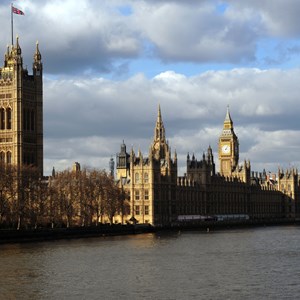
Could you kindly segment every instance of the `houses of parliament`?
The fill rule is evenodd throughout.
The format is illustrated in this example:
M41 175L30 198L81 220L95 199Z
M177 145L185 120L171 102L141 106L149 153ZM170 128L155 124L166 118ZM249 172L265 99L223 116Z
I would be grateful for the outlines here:
M43 71L40 51L37 42L35 51L33 55L32 75L29 75L27 68L23 67L22 51L17 37L15 45L8 46L4 58L4 65L0 70L0 163L11 164L20 167L27 165L34 165L38 170L41 176L43 175L43 84L42 71Z
M183 221L200 220L209 218L228 219L274 220L293 219L297 218L299 213L299 186L298 171L294 169L285 171L279 170L275 177L271 176L264 171L260 173L251 171L251 165L249 161L239 162L239 140L235 133L232 119L228 107L219 138L218 155L220 170L216 172L213 151L211 147L199 158L187 154L186 161L186 172L184 176L178 176L178 164L176 151L171 152L171 148L166 138L166 132L160 107L159 106L154 130L154 135L147 154L143 155L139 150L136 154L133 148L128 151L124 142L116 159L116 184L127 192L130 206L130 211L127 216L115 216L115 222L129 222L133 220L141 224L150 224L156 226L168 226ZM17 37L16 44L8 47L4 57L4 65L0 70L0 162L7 164L13 164L17 166L34 165L43 176L43 67L38 44L33 55L32 76L23 65L21 48Z

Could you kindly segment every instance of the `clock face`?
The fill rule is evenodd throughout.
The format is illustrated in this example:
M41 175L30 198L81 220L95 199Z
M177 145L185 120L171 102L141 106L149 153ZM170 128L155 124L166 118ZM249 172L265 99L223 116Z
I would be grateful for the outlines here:
M230 145L223 145L222 148L222 153L227 154L231 153L230 152Z

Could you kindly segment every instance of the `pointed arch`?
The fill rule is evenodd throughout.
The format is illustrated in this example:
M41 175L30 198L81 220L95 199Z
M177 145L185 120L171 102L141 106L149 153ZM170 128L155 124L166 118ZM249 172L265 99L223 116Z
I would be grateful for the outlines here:
M12 155L10 151L8 151L6 155L6 158L7 164L11 164L12 160Z
M1 108L0 111L0 126L1 130L4 130L5 128L5 112L4 108Z
M0 162L1 164L5 163L5 153L6 152L2 151L0 153Z
M6 110L6 129L12 129L12 115L11 108L8 107Z

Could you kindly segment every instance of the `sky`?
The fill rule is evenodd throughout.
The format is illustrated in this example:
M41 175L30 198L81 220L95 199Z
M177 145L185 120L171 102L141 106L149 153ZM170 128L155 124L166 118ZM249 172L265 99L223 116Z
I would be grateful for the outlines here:
M252 171L276 171L280 168L300 168L300 83L300 28L299 24L300 0L184 0L42 0L14 0L14 6L23 11L26 16L14 15L14 36L18 35L25 66L31 70L36 41L38 41L44 68L44 173L50 175L53 165L57 171L69 168L76 160L83 166L107 169L110 158L115 157L124 139L129 153L132 146L137 153L139 148L146 157L153 137L158 107L160 103L167 138L173 152L177 150L179 165L179 174L184 174L187 153L194 154L200 161L203 152L211 145L218 169L218 139L222 130L228 104L240 145L240 163L250 159ZM0 48L4 56L7 45L11 44L10 15L10 1L2 0L0 4Z

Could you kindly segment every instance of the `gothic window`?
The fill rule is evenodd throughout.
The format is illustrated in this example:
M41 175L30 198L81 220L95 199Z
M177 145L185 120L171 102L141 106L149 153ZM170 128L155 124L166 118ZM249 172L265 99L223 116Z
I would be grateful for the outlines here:
M140 194L138 189L136 192L135 190L135 200L140 200Z
M140 182L140 178L139 173L136 173L135 176L135 183L139 183Z
M135 206L135 215L140 215L140 206Z
M149 200L149 191L147 190L144 191L144 196L145 200Z
M148 183L149 181L148 173L144 173L144 183Z
M0 163L4 163L5 161L5 154L2 150L2 152L0 152Z
M7 163L10 164L11 164L11 153L9 150L7 153Z
M124 165L125 167L125 157L120 157L119 160L119 166L123 167Z
M149 215L149 206L145 206L144 209L144 213L145 215Z
M8 129L12 129L12 125L11 114L11 109L9 108L7 108L6 113L6 123L7 121L6 128Z
M5 111L2 107L0 110L0 119L1 125L0 123L1 130L4 130L5 128Z

